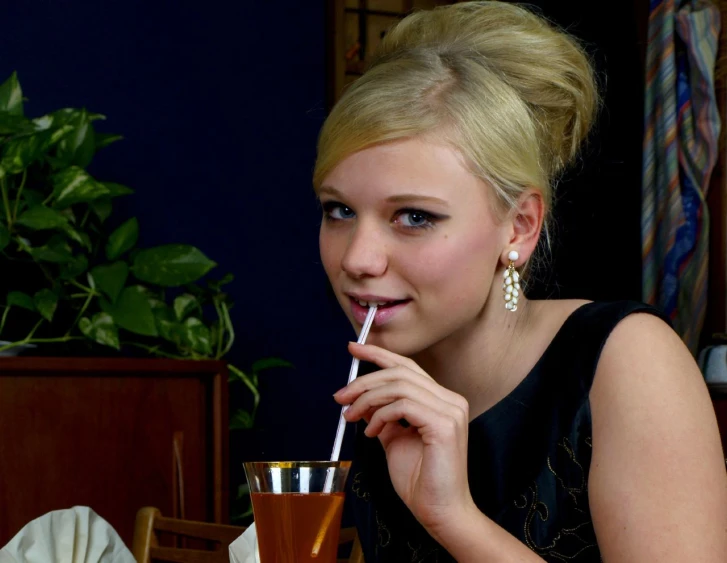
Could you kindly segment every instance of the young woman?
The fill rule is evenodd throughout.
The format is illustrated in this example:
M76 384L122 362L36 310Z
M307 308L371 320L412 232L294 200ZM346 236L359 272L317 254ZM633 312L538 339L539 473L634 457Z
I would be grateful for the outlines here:
M350 345L350 353L381 368L337 392L334 399L349 408L345 418L361 426L352 475L352 497L367 562L499 562L503 561L720 562L727 560L727 474L714 415L704 382L690 354L655 309L633 302L533 301L526 299L527 267L546 228L554 180L574 158L599 105L591 67L581 48L572 38L526 10L503 2L469 2L412 14L388 33L370 70L347 90L321 131L314 183L324 211L319 241L323 263L338 300L358 332L371 303L379 306L367 346Z

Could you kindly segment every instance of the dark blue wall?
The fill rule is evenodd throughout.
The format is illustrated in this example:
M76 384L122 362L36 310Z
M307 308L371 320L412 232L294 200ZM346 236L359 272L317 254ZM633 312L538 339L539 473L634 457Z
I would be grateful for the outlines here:
M325 108L325 0L240 1L86 1L37 0L33 2L3 2L0 6L0 78L17 69L27 99L26 114L33 116L65 106L85 106L108 117L99 129L124 134L125 140L101 152L90 170L99 178L128 184L137 192L117 207L117 215L137 215L141 223L141 245L182 242L196 245L219 264L219 273L232 272L237 280L228 289L238 303L232 312L238 339L230 359L245 367L258 357L278 355L294 363L296 369L271 372L261 381L263 399L258 431L233 434L233 461L243 458L323 458L329 454L339 412L330 395L346 381L349 360L344 345L354 335L335 304L327 296L317 248L317 231L320 219L310 183L316 140ZM241 385L233 385L234 403L245 393Z

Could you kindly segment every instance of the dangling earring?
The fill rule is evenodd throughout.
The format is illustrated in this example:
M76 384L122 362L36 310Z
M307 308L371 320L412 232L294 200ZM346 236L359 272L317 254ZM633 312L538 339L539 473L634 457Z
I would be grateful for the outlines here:
M510 260L508 268L505 270L504 275L505 280L503 285L505 304L506 309L512 312L517 311L517 305L520 292L520 283L519 285L520 276L515 267L514 262L518 260L520 254L516 251L510 251L508 258Z

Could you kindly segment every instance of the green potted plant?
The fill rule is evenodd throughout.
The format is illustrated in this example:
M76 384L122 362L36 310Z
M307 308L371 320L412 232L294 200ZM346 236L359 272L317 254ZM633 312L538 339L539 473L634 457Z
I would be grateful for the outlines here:
M129 187L95 178L86 170L97 151L122 138L118 135L97 133L93 123L105 117L85 109L65 108L34 118L25 117L22 90L15 73L0 86L0 273L0 288L4 302L0 307L0 353L36 346L31 353L42 353L48 348L54 353L127 353L132 350L154 356L183 359L222 359L229 353L236 338L230 312L233 302L223 288L233 279L229 274L215 280L206 277L217 265L196 247L184 244L172 244L138 249L139 221L133 216L112 230L107 228L116 199L134 193ZM229 363L230 380L240 382L249 390L250 408L237 410L231 417L231 429L251 428L260 400L257 377L263 370L290 365L277 357L257 361L248 373Z

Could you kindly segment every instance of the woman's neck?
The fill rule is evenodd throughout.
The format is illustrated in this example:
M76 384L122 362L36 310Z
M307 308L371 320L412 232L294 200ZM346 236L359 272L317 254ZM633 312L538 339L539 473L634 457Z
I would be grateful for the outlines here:
M467 326L418 354L412 358L441 385L465 397L470 404L470 417L474 418L491 407L514 389L527 374L528 361L516 361L526 356L526 337L537 302L530 302L523 297L518 305L518 309L514 314L505 308L499 295L492 296L479 315Z

